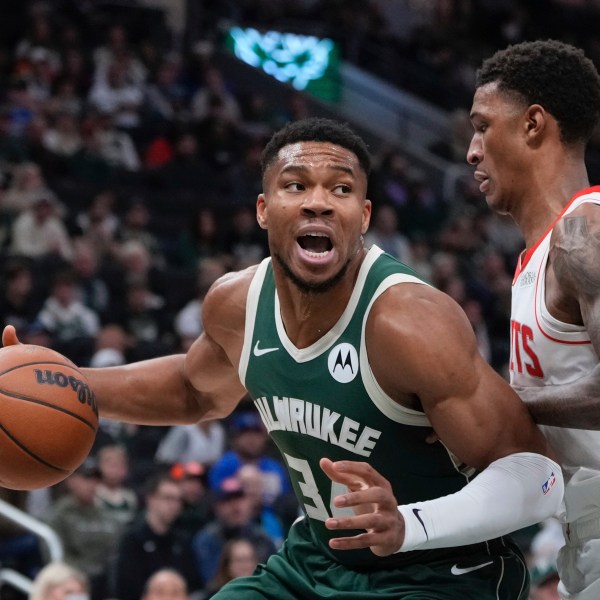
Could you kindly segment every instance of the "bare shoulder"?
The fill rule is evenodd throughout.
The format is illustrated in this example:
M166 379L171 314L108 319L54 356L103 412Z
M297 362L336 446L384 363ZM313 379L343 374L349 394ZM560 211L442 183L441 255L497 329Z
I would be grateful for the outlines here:
M437 382L445 379L448 384L455 373L473 371L473 367L481 361L471 326L464 312L452 298L430 286L419 284L402 284L390 287L374 304L367 322L366 338L370 361L377 379L393 398L404 394L435 395ZM434 370L441 377L431 377Z
M552 233L550 248L550 260L554 274L559 283L572 286L581 294L585 295L590 294L597 295L600 290L600 205L592 203L584 203L558 221Z
M251 282L257 269L257 264L241 271L227 273L216 281L211 287L203 301L202 308L202 317L205 330L215 341L220 342L223 336L231 333L243 334L247 296Z
M443 337L450 337L464 328L469 326L466 316L460 307L451 297L431 286L420 284L407 283L392 286L375 302L369 318L373 326L373 333L384 338L390 337L402 339L403 343L410 343L414 338L414 333L418 333L421 339L427 331L429 337L435 336L439 340Z

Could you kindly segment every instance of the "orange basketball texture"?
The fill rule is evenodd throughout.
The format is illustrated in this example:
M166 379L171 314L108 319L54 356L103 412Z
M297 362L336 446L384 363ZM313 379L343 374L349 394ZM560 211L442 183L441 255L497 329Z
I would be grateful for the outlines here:
M98 415L95 397L85 378L74 363L56 351L36 345L21 344L0 348L0 486L12 489L27 490L50 486L63 480L87 458L94 441L98 425Z

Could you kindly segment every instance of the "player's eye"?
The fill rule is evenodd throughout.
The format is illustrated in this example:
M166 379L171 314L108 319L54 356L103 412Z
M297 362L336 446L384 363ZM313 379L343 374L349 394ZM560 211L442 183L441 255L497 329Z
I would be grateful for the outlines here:
M351 193L352 189L349 185L345 184L340 184L336 186L335 185L334 192L335 193L339 195L347 195Z
M292 182L287 184L286 184L285 188L287 191L294 192L304 191L305 188L301 183L297 182Z

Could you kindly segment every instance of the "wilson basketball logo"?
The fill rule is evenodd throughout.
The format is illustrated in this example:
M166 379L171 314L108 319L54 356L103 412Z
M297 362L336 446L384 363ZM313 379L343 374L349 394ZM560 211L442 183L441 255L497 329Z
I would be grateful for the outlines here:
M328 368L331 375L335 380L341 383L348 383L354 379L358 373L359 367L358 355L356 349L350 344L346 343L342 343L335 346L330 352L328 358Z
M78 401L83 404L88 404L97 416L98 412L95 395L90 389L88 385L74 376L68 376L61 372L57 371L34 369L35 378L37 383L41 385L55 385L62 388L66 388L70 386L73 391L77 394Z

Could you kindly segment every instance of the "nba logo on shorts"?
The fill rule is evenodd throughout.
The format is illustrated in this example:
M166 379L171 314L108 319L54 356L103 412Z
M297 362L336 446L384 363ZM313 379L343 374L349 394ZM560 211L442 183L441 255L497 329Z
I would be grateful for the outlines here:
M550 476L546 482L542 485L542 490L544 495L547 495L555 483L556 482L556 478L554 473L552 472Z

